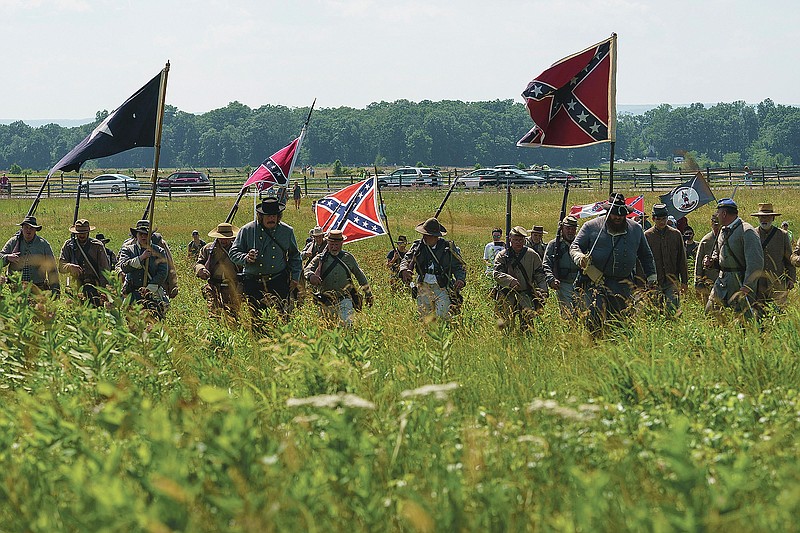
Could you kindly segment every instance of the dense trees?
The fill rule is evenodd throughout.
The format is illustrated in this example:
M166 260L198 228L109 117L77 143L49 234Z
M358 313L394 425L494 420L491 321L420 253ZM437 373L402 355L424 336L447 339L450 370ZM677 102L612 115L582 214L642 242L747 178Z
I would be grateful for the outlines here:
M328 164L336 160L347 166L370 166L374 164L417 164L448 166L490 165L499 163L544 164L568 167L596 166L609 153L607 144L572 150L517 148L515 143L532 125L523 105L507 99L484 102L440 101L400 101L372 103L364 109L343 107L316 109L300 157L299 164ZM771 166L800 161L800 109L766 100L753 107L742 102L674 107L664 104L641 115L621 114L618 120L616 155L628 159L650 155L667 159L687 152L704 164ZM255 166L297 135L309 109L267 105L254 109L234 101L223 108L196 115L166 106L161 157L162 167L224 167ZM49 124L35 129L19 121L0 127L0 168L7 169L16 164L24 168L47 169L89 133L109 112L99 111L95 123L72 128ZM92 164L103 167L131 168L151 166L153 149L136 149Z

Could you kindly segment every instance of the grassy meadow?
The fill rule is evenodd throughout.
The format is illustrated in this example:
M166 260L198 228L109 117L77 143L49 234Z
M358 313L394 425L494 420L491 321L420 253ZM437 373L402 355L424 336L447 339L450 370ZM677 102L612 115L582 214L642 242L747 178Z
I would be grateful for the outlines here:
M800 512L800 333L800 303L795 293L786 312L765 322L762 329L707 318L692 294L683 302L683 315L670 321L649 308L596 342L578 324L561 321L553 296L532 333L499 327L486 294L491 284L483 275L482 251L493 226L505 227L505 192L455 192L440 218L469 264L464 311L448 325L420 323L410 296L390 292L384 264L389 239L377 238L349 245L374 287L376 306L359 314L351 330L321 326L310 302L263 337L250 334L247 316L233 326L210 319L185 253L192 228L204 235L227 216L233 198L158 199L154 223L172 247L180 277L180 292L164 322L155 324L117 298L106 310L73 305L68 297L31 307L23 293L0 292L0 531L751 531L797 531ZM142 213L143 202L93 198L81 203L81 215L112 239L115 250ZM414 226L435 212L445 191L391 192L384 196L394 238L401 233L415 239ZM543 224L554 238L561 190L515 191L513 225ZM740 190L736 197L746 221L761 201L773 201L798 236L800 221L800 191ZM68 235L74 204L68 200L43 200L36 214L56 254ZM0 200L0 224L9 238L29 206L28 200ZM287 207L284 219L302 242L314 223L308 198L299 212ZM586 189L571 191L570 204L596 202L607 194ZM709 205L690 216L698 240L708 229ZM252 218L252 201L243 201L235 224ZM648 209L658 198L645 194Z

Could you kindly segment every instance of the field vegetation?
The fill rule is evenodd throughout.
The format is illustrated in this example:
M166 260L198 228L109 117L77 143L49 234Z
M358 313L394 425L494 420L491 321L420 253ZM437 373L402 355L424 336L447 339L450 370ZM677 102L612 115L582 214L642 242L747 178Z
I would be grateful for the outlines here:
M563 322L551 298L532 332L524 336L511 327L500 328L486 295L491 283L483 276L482 249L493 226L504 226L504 192L455 192L441 218L469 264L465 308L450 324L421 324L409 295L390 292L384 265L388 239L372 239L350 245L374 287L376 305L358 315L352 330L320 325L315 307L308 302L285 324L277 321L264 337L250 333L248 317L233 325L209 319L185 253L192 228L204 234L226 218L231 198L157 200L154 224L172 246L180 275L180 293L162 324L116 298L106 310L79 306L68 295L30 307L26 295L1 288L0 309L0 528L4 531L462 531L796 531L800 507L800 362L800 313L795 293L786 312L757 328L705 317L700 303L689 295L680 318L669 320L644 305L630 321L595 341L576 323ZM404 191L385 194L392 232L414 238L413 227L433 213L444 191ZM81 204L81 214L119 245L143 210L143 202L93 199ZM542 224L554 238L561 190L515 191L513 225ZM741 190L736 196L745 215L771 199L787 220L800 221L798 192L786 190ZM69 200L46 200L36 213L55 252L68 236L73 206ZM4 200L0 212L0 224L10 236L29 206L26 200ZM314 222L306 198L301 212L288 207L285 217L301 242ZM709 205L690 216L698 238L706 232ZM590 203L606 195L582 189L571 196L571 203ZM236 222L242 224L253 215L244 201Z

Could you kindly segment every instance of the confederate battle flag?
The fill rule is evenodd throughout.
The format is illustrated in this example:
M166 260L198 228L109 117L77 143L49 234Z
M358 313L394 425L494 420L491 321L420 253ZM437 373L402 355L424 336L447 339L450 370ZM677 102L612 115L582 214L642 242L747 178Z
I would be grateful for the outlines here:
M616 47L616 33L611 38L557 62L529 83L522 95L535 126L518 142L516 146L576 147L614 140Z
M347 238L347 242L351 242L385 234L386 230L380 220L378 208L378 196L376 188L376 178L372 177L366 180L355 183L329 196L324 197L316 202L315 211L317 223L325 232L332 230L341 230Z
M289 144L265 160L250 176L243 186L243 188L255 184L262 190L277 185L283 187L288 186L288 178L291 171L292 165L301 137L298 137Z

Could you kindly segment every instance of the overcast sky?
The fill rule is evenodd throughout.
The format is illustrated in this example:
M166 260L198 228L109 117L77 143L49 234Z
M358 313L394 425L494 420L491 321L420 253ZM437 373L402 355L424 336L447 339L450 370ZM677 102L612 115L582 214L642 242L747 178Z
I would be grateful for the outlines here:
M61 119L94 117L99 109L113 110L171 60L166 102L188 112L200 113L238 101L254 108L265 104L305 107L316 97L318 107L364 107L372 102L406 99L413 101L522 99L520 95L527 83L552 63L618 33L617 104L708 103L742 100L752 104L767 98L783 104L799 103L800 72L795 27L800 11L797 1L690 0L548 0L223 0L0 0L0 18L3 22L3 72L0 81L0 119Z

